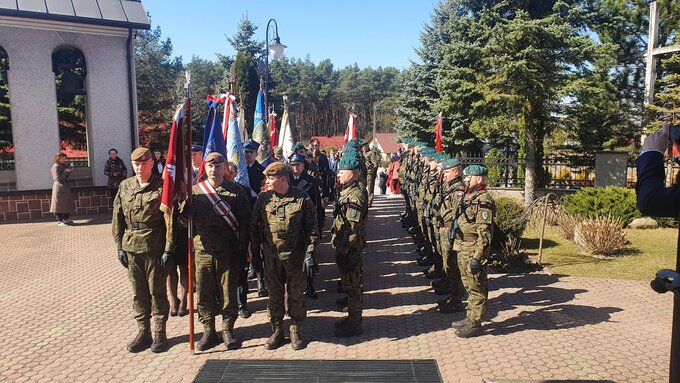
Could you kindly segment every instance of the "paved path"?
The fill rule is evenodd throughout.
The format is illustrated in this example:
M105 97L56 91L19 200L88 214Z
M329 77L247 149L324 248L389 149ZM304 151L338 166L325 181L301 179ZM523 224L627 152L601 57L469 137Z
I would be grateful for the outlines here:
M326 232L320 248L321 275L319 279L320 300L308 300L309 317L302 334L309 344L305 350L295 352L287 346L268 352L262 347L270 332L265 310L266 299L250 294L253 317L236 321L236 334L243 342L243 349L228 352L220 346L207 353L194 355L188 351L188 318L170 318L167 329L172 347L166 354L129 354L124 348L137 332L132 316L131 293L126 274L116 259L107 216L76 219L77 226L62 228L51 222L0 225L0 267L2 322L0 334L4 344L0 349L0 382L191 382L206 359L436 359L445 382L481 382L482 378L513 379L598 379L619 382L667 382L672 299L652 292L645 282L574 278L535 273L527 275L500 274L491 276L490 311L484 336L466 340L457 339L449 324L462 316L441 314L434 309L436 298L415 262L414 247L398 222L401 198L377 196L367 227L369 243L365 251L365 304L364 335L340 341L332 336L333 322L342 316L334 307L336 272ZM197 340L203 329L196 325Z

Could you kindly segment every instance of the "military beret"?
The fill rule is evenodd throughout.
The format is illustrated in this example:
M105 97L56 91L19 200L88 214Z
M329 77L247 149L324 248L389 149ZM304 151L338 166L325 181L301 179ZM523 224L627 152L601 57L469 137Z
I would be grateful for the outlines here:
M296 143L293 148L293 151L296 152L303 149L307 149L306 148L302 143Z
M140 162L148 160L150 160L152 157L151 151L148 148L144 147L137 147L131 154L131 161L135 161Z
M424 147L418 152L422 155L425 155L430 153L434 153L435 151L435 150L429 147Z
M484 176L488 175L488 170L485 166L473 164L468 166L464 169L464 175L469 176Z
M297 154L294 154L290 157L289 162L290 164L297 163L303 163L307 160L304 159L306 158L301 155Z
M283 150L282 147L278 146L277 146L273 148L273 153L276 154L283 154Z
M441 164L443 170L446 170L454 167L459 166L462 164L460 160L456 158L451 158L453 159L448 159Z
M289 170L286 164L282 162L272 162L271 164L267 166L265 170L262 172L267 176L286 176L289 174Z
M245 142L243 148L245 149L243 150L248 150L257 151L260 145L260 144L252 140L249 140Z
M201 152L203 151L203 147L199 145L192 145L191 151L194 152Z
M211 163L216 164L223 163L227 162L225 158L218 152L210 152L212 153L208 154L204 162L207 163Z
M341 170L354 170L359 169L360 165L360 160L357 158L353 156L343 156L339 162L338 165L338 169Z
M367 140L363 140L360 144L360 146L368 146L369 144L369 142Z

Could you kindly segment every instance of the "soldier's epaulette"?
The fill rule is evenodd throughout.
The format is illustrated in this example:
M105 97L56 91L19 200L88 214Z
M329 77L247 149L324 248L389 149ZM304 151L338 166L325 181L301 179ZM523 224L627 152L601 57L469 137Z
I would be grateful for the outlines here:
M482 208L493 209L494 207L493 203L492 203L488 201L480 201L479 203L479 207Z

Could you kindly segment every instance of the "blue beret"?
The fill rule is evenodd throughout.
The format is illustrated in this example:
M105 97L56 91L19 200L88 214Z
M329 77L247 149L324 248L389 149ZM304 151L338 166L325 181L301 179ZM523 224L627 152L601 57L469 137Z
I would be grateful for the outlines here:
M254 141L250 140L249 140L245 142L244 147L243 145L244 150L250 150L257 151L260 145L260 144Z
M192 149L191 147L192 152L203 152L203 147L199 145L192 145Z
M290 157L289 162L290 163L305 163L305 157L302 156L298 154L294 154Z
M484 176L488 175L488 170L485 166L473 164L468 166L464 169L464 175L469 176Z

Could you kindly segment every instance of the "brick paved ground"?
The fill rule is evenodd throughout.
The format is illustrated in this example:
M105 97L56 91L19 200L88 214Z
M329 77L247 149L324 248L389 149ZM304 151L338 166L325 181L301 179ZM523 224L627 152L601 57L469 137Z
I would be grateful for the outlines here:
M62 228L51 222L0 225L0 238L3 249L0 264L2 323L0 331L4 346L0 348L0 382L97 381L124 382L160 381L190 382L207 358L281 359L436 359L445 382L480 382L482 378L527 379L602 379L620 382L661 382L667 380L672 299L652 292L646 282L587 279L540 274L491 276L490 311L485 334L475 339L458 340L448 325L461 315L442 315L433 309L436 298L415 262L414 248L397 221L402 201L397 197L377 197L367 228L369 243L365 251L366 281L364 335L340 341L332 336L333 322L344 314L334 310L336 273L327 233L320 248L321 276L318 284L320 300L308 301L309 317L302 335L310 343L305 350L295 352L287 346L268 352L262 346L270 332L265 313L266 298L251 297L250 309L256 312L250 319L237 321L236 334L243 342L243 349L229 352L220 347L199 356L188 352L188 318L169 318L168 334L172 348L161 356L146 352L134 355L126 352L125 347L137 330L132 318L131 293L125 272L117 261L106 215L76 220L77 227ZM202 330L196 325L197 339Z

